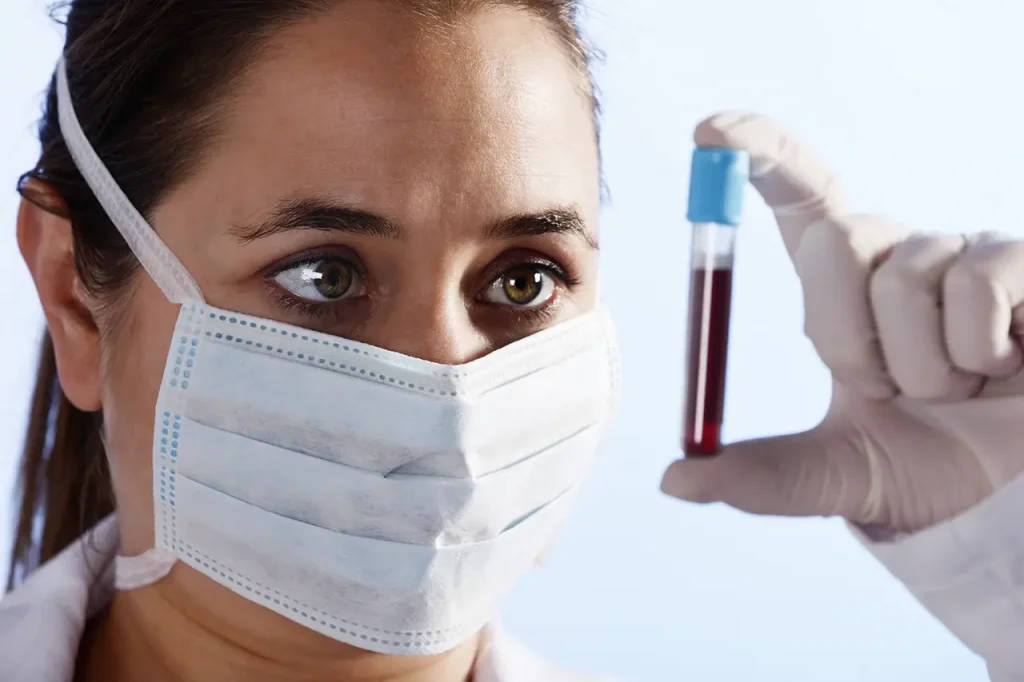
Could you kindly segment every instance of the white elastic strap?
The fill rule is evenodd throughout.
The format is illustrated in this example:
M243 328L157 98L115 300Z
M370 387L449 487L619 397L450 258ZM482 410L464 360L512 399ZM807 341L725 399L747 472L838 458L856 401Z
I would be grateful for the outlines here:
M60 127L71 155L80 172L111 220L143 267L171 303L181 303L203 301L202 293L193 278L125 195L94 150L82 130L73 108L68 83L64 59L60 58L57 68L57 96Z
M148 586L157 582L167 575L177 560L173 554L160 548L152 548L139 555L130 557L116 555L111 567L113 575L111 582L115 590L124 591ZM99 529L111 534L115 544L118 531L112 514ZM103 429L100 430L100 438L108 457L110 452Z
M139 555L131 557L116 556L114 567L114 586L116 590L122 591L135 589L154 584L166 576L176 562L175 556L163 549L153 548Z

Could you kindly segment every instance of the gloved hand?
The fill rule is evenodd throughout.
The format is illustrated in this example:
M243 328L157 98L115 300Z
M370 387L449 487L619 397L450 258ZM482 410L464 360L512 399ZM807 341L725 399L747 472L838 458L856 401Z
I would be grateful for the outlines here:
M987 233L955 236L915 234L880 217L851 214L833 177L803 148L773 122L755 115L721 114L701 123L694 136L698 145L746 149L751 153L752 183L775 213L786 247L802 283L806 333L834 377L834 393L824 422L805 433L730 444L718 457L677 461L667 470L661 487L665 493L695 502L722 502L752 513L803 516L840 516L858 524L911 533L952 517L973 506L1024 470L1024 242Z

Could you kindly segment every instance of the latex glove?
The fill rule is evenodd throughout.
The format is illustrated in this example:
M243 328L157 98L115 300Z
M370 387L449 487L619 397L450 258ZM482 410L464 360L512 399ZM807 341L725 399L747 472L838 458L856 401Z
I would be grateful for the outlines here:
M695 132L696 144L746 149L751 153L753 184L774 212L786 247L802 283L806 333L834 378L833 399L824 422L806 433L731 444L718 457L678 461L667 470L661 487L665 493L695 502L722 502L756 514L841 516L861 525L877 524L898 531L915 531L952 517L979 502L1024 470L1024 379L1021 335L1024 325L1024 243L990 234L957 236L917 235L880 217L851 214L833 176L777 124L757 115L721 114L702 123Z

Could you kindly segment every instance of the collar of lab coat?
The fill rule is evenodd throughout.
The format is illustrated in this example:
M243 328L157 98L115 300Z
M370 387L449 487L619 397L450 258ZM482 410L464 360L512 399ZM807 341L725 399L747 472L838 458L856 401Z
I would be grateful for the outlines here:
M118 533L116 520L112 515L31 575L23 584L0 601L0 680L7 682L72 682L79 643L86 620L105 606L113 594L113 560L117 552ZM542 661L495 625L486 627L472 682L601 682L593 678L581 677L555 668Z

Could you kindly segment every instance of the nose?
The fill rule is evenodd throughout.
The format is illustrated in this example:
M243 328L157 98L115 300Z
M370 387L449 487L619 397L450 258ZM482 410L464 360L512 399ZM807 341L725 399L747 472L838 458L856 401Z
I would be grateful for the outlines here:
M367 343L406 355L433 362L451 365L463 364L487 354L491 350L489 339L473 324L465 302L457 288L432 296L407 298L400 296L383 310L374 316L374 320L361 336Z

